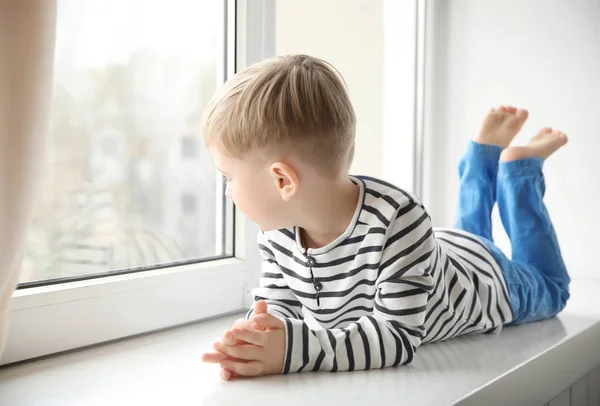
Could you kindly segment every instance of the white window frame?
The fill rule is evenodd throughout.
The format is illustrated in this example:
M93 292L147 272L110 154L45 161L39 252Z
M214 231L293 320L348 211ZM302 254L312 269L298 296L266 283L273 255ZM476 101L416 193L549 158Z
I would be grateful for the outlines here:
M425 79L425 32L426 0L383 0L384 40L384 100L383 163L383 179L408 189L421 198L423 193L423 150L425 146L424 131Z
M227 221L235 219L235 256L231 258L140 272L17 290L13 296L7 346L1 360L0 365L12 363L184 324L244 310L250 303L250 289L258 284L260 260L256 247L256 227L238 212L232 207L227 212ZM226 48L235 58L238 70L255 62L274 55L275 0L227 0L228 13L236 13L235 46Z

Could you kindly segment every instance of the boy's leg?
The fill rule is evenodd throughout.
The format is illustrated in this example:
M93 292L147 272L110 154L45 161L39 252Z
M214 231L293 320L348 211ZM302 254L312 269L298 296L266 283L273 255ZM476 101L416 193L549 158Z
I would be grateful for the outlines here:
M497 109L492 109L484 119L480 132L468 145L465 154L459 163L459 174L460 182L455 227L492 241L491 212L496 199L496 181L499 159L502 152L510 143L519 131L527 117L527 111L508 106L504 106Z
M566 135L548 128L541 131L526 147L510 147L502 153L497 182L497 199L502 222L511 241L512 251L512 263L502 267L511 297L514 316L512 323L518 324L552 317L563 309L569 296L568 286L570 281L560 250L555 231L543 201L545 189L542 167L545 159L567 142Z
M458 165L460 183L455 221L455 227L492 241L491 212L496 200L496 182L499 158L503 148L499 146L477 143L470 140L466 151Z

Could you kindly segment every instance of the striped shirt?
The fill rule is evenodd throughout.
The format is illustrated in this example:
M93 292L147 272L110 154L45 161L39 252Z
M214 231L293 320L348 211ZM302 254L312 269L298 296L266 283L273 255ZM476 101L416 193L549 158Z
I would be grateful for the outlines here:
M486 246L475 236L464 231L432 228L431 219L421 203L409 193L378 179L366 177L352 177L360 189L360 197L353 219L344 234L325 247L305 249L295 228L258 233L258 246L264 261L259 287L253 291L256 300L266 300L270 313L283 319L287 340L283 373L324 370L329 371L358 370L394 366L411 362L419 345L444 340L465 334L499 332L503 324L511 321L512 317L506 285L500 269ZM303 311L313 316L322 328L312 330L303 320Z

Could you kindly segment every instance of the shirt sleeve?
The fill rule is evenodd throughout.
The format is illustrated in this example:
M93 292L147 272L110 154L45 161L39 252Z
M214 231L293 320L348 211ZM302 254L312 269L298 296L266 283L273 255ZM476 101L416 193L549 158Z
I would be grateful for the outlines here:
M421 205L409 201L407 206L398 210L387 231L387 240L384 246L378 271L373 312L344 328L311 330L302 320L284 319L286 330L286 350L283 373L324 370L333 372L380 368L410 363L426 332L424 325L428 297L433 288L433 278L430 273L430 264L437 247L429 216Z
M272 249L264 232L260 232L258 236L258 247L263 261L261 267L260 282L259 287L253 290L254 301L262 300L266 301L268 308L268 313L283 319L287 318L303 320L302 306L286 283L282 272L277 263ZM249 319L252 317L254 308L251 308L245 317Z

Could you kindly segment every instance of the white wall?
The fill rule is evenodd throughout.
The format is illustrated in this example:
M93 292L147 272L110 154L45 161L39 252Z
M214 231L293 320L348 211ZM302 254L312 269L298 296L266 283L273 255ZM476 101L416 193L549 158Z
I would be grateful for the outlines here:
M516 142L526 142L541 126L555 126L570 135L570 144L550 159L545 167L548 188L546 202L556 227L567 264L574 276L588 275L600 278L600 265L596 257L600 244L600 204L600 182L597 176L600 171L600 2L596 0L505 0L501 1L456 0L430 2L428 67L426 140L427 145L425 201L437 225L452 224L458 183L455 167L467 140L475 133L486 110L499 104L513 104L530 109L530 118ZM498 220L495 234L500 235L501 227ZM500 246L506 247L506 238L502 238Z
M383 168L382 164L383 104L384 45L383 26L383 0L286 0L276 2L276 54L281 55L302 53L321 58L333 64L345 78L357 116L357 137L356 154L352 173L381 176Z
M287 0L276 2L276 55L303 53L322 58L332 63L344 75L357 116L357 140L356 153L352 173L376 176L397 184L409 190L413 188L413 146L414 110L416 1L380 0Z

